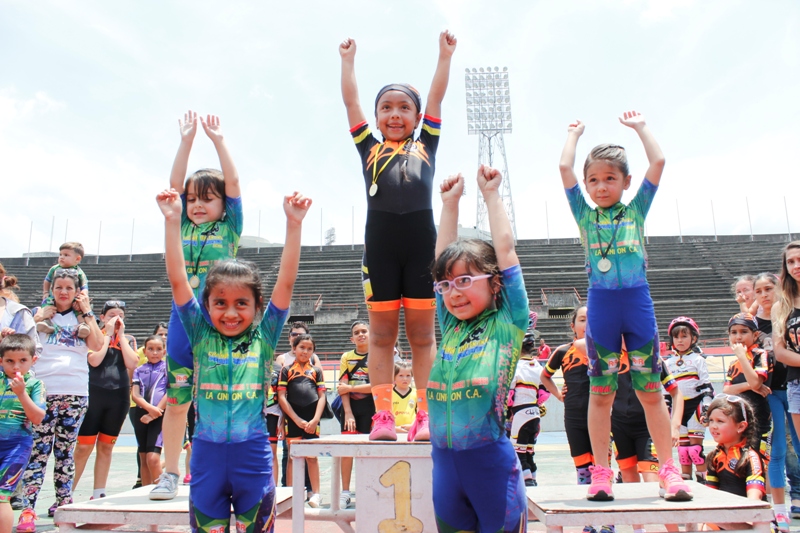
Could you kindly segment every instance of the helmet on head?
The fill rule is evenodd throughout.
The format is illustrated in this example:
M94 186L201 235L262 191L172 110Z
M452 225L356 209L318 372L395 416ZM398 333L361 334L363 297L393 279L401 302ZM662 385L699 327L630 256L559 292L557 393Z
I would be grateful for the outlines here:
M673 336L671 334L674 327L681 325L687 326L698 338L700 335L700 331L699 327L693 319L689 317L685 316L680 316L671 321L667 331L669 337Z

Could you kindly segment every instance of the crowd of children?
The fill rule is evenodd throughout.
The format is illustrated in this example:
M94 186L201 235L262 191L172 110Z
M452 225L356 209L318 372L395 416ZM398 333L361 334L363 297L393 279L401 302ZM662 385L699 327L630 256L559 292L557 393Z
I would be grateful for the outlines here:
M362 272L369 321L357 320L349 327L353 349L341 355L336 401L330 406L314 339L303 322L290 326L290 352L276 356L275 349L288 316L299 264L302 224L313 201L297 191L282 198L287 235L271 295L265 295L257 266L235 258L243 225L240 180L217 116L187 112L179 123L180 141L167 188L156 196L165 221L165 263L173 298L169 323L159 324L137 352L136 340L125 334L125 301L109 300L96 320L89 297L89 281L80 266L84 251L80 243L66 242L44 280L42 302L32 312L14 300L15 279L0 268L0 353L4 374L0 416L0 533L11 532L13 494L22 508L17 532L36 531L34 508L51 449L56 455L56 508L67 503L95 446L94 497L103 498L112 449L126 415L130 417L138 444L139 480L153 500L173 499L178 491L180 450L188 433L192 458L184 481L191 485L190 512L192 531L228 531L232 507L238 532L273 531L276 484L292 481L290 462L278 476L277 445L283 440L285 460L293 441L319 438L322 417L337 416L342 435L368 435L369 440L431 441L433 465L431 494L440 531L525 531L527 518L525 487L537 486L535 448L549 395L564 403L564 426L579 485L587 485L588 500L613 501L612 449L621 482L658 481L660 496L669 501L692 500L692 481L759 501L771 495L778 530L788 533L790 513L785 500L785 478L800 479L787 451L787 431L798 450L795 421L800 419L800 242L785 247L780 275L741 276L733 287L740 310L727 324L733 359L718 395L699 345L701 328L690 316L677 316L667 328L668 352L662 352L646 272L644 222L660 183L666 159L641 113L627 110L618 120L639 135L649 165L631 202L621 201L632 180L624 147L606 143L593 148L582 167L586 198L574 170L577 145L586 125L570 123L559 167L569 206L580 231L589 286L587 302L572 315L573 342L552 350L537 336L511 227L499 192L503 177L498 170L481 164L476 181L487 210L492 242L458 237L459 203L465 187L461 173L440 181L442 207L437 234L432 205L442 106L457 38L446 30L439 37L438 61L424 111L419 91L405 82L385 85L375 99L376 138L361 107L354 69L355 40L341 42L341 89L350 131L360 156L368 209ZM200 126L215 147L221 170L203 169L186 176L189 156ZM321 506L319 461L307 458L308 505ZM341 509L351 505L352 458L342 459ZM393 358L403 308L411 362ZM614 525L586 525L585 533L614 532ZM718 446L706 456L703 443L707 430ZM739 528L739 524L706 524L709 529ZM437 348L434 333L435 315L442 333ZM553 381L560 370L563 386Z

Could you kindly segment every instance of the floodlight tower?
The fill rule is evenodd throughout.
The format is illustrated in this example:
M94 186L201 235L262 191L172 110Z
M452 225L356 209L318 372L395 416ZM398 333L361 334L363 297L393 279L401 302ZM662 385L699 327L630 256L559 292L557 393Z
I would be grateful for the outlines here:
M507 67L489 67L485 68L467 68L465 75L468 135L479 135L479 164L499 166L504 175L500 190L500 194L516 240L516 228L503 133L511 133L512 128L508 72ZM478 193L476 228L484 231L488 230L486 205L482 196Z

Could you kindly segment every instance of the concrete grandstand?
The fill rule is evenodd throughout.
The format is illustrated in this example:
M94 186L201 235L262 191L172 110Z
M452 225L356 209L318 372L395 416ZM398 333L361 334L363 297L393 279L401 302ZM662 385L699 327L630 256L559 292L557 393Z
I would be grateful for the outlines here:
M781 250L789 237L784 235L733 236L651 237L646 247L649 255L648 277L663 342L668 321L679 315L690 315L701 325L704 350L725 353L727 319L739 310L729 288L737 275L766 271L779 272ZM291 318L309 322L321 356L325 359L338 359L341 353L350 349L349 325L356 317L367 318L361 286L360 266L362 246L303 247ZM517 245L531 307L539 312L539 331L548 344L554 347L571 339L568 316L577 302L585 302L587 285L582 249L576 238L547 241L539 240L520 240ZM107 299L121 299L127 302L127 331L142 341L158 322L169 319L171 294L161 253L129 256L87 256L81 265L90 280L90 293L97 313ZM19 277L19 301L31 307L39 305L43 276L55 261L54 257L0 258L9 273ZM261 270L267 294L271 291L279 264L281 246L240 249L238 257L256 262ZM279 346L280 352L289 349L284 335ZM401 347L406 353L409 349L401 333Z

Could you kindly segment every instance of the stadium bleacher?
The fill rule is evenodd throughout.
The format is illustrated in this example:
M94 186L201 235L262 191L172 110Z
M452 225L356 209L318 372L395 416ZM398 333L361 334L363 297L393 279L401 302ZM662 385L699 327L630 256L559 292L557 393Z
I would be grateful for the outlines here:
M738 275L766 271L779 272L781 250L787 241L787 235L757 235L752 241L750 236L698 237L653 237L647 246L649 261L648 277L662 339L670 320L681 314L692 316L701 325L703 340L714 339L721 345L726 334L727 319L739 309L730 292L731 281ZM360 266L362 246L303 247L295 295L300 299L314 300L316 312L328 318L317 320L311 328L323 358L337 359L342 352L351 349L349 342L349 324L354 317L367 318L361 286ZM82 264L90 283L90 292L96 312L107 299L123 299L127 305L127 331L141 340L148 335L156 324L169 318L171 294L161 253L143 255L87 257ZM519 240L517 247L531 306L542 306L542 289L574 289L585 302L587 286L582 249L577 240L565 239L548 243L541 240ZM21 302L31 307L39 304L42 281L48 269L56 260L52 257L0 259L7 271L19 279ZM261 270L267 295L271 290L278 270L281 247L241 248L238 257L256 262ZM569 321L563 314L557 317L541 317L537 328L548 344L555 346L570 340ZM279 346L280 352L288 349L285 334ZM409 347L401 334L401 349L407 353Z

